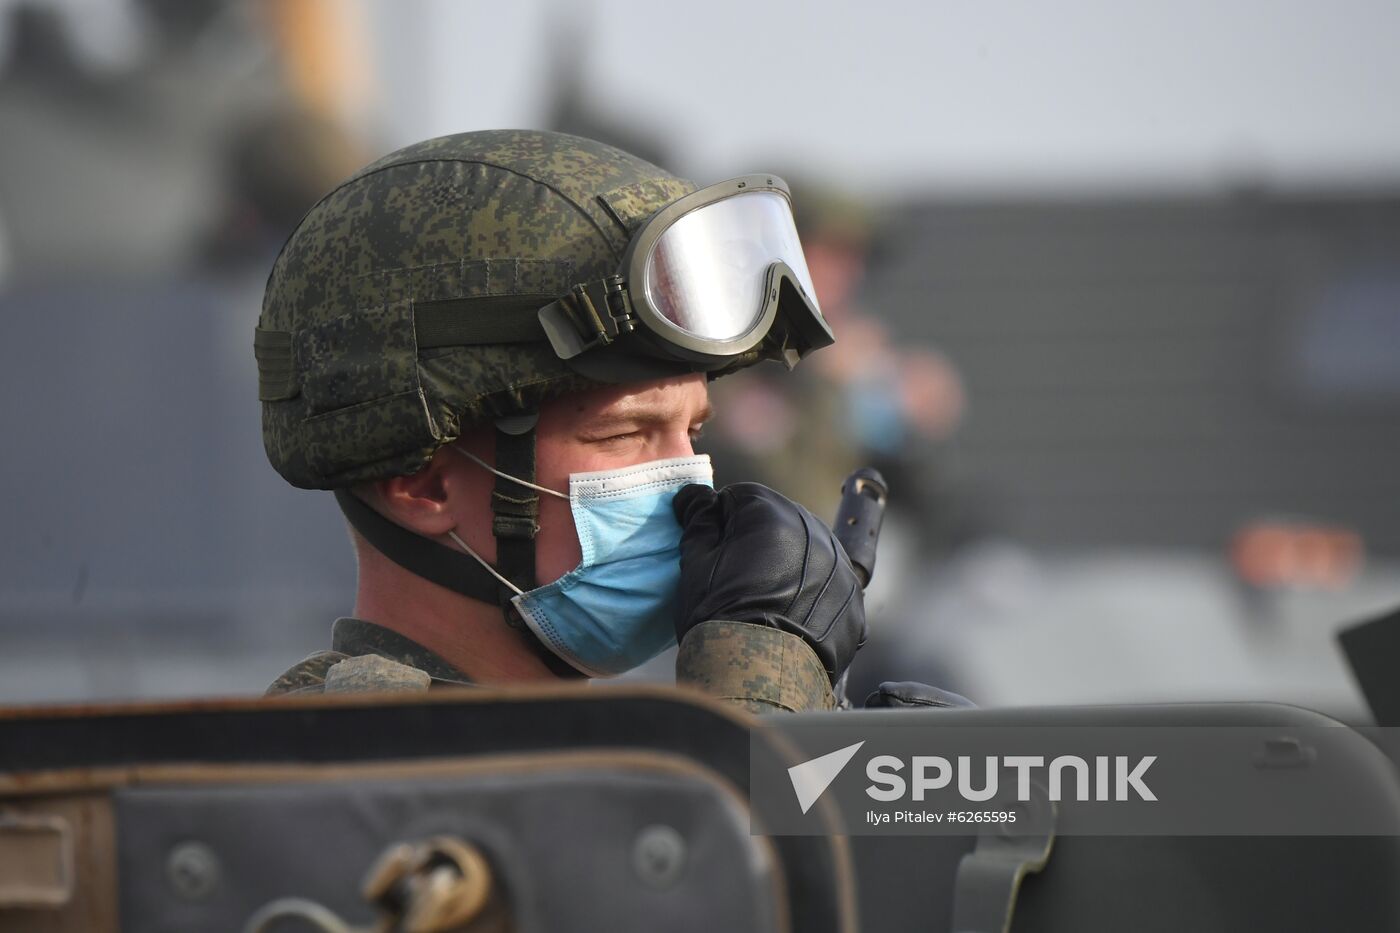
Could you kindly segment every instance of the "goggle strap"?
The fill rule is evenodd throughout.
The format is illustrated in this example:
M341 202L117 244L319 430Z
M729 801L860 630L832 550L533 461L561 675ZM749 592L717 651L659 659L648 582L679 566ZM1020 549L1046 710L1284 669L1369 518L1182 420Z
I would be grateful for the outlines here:
M519 295L487 296L414 302L413 319L415 343L419 350L447 347L464 347L541 341L545 338L536 310L554 296L545 293Z
M559 359L570 359L598 346L607 346L621 334L629 333L636 328L621 276L613 275L603 279L577 285L567 294L539 309L539 320Z

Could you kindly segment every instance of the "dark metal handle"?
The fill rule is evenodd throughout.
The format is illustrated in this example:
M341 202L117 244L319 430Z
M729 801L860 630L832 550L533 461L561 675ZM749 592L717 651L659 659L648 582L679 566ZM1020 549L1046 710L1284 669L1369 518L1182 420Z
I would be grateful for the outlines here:
M836 516L835 533L860 578L863 586L868 586L875 567L876 551L888 495L888 487L880 473L871 467L861 467L848 476L842 487L842 495Z

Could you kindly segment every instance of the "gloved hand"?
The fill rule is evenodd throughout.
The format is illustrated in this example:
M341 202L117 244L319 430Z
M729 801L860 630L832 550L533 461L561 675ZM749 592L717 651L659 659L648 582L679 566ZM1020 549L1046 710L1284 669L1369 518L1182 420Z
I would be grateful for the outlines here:
M882 682L877 689L868 696L864 704L866 708L962 708L975 709L977 705L961 695L925 684L912 682Z
M687 485L675 496L674 509L683 530L681 549L680 613L677 625L678 641L697 624L712 620L736 621L777 628L801 638L813 649L834 684L866 639L866 626L861 585L846 555L830 529L803 507L765 486L742 482L717 491L702 485Z

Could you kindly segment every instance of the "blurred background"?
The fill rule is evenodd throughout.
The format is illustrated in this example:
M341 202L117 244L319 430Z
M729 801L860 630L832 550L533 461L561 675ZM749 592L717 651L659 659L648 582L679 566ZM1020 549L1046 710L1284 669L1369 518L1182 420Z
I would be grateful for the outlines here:
M936 0L847 3L711 0L704 9L631 0L247 0L0 0L0 703L257 692L327 638L332 619L351 610L355 567L332 498L285 487L262 456L251 338L270 261L306 207L362 163L422 137L490 127L547 127L610 141L705 184L750 171L777 171L791 182L819 298L840 342L796 371L746 373L714 384L719 416L704 440L725 481L757 478L831 516L843 475L864 462L886 471L894 491L871 604L872 636L852 675L855 695L882 679L922 679L987 705L1241 699L1280 699L1359 721L1365 707L1333 640L1337 628L1400 605L1400 37L1400 6L1390 2L1277 0L969 4Z

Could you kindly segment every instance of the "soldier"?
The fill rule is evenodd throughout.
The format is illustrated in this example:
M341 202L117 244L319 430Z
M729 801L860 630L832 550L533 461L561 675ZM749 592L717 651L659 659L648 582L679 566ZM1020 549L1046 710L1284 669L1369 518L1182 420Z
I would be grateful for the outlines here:
M747 176L702 189L616 149L577 137L534 131L490 131L448 136L407 147L374 163L324 197L304 217L273 265L255 338L266 450L275 469L294 486L332 490L351 527L360 572L354 616L335 622L331 650L316 652L275 680L269 694L468 683L489 684L617 675L655 656L678 639L677 678L754 711L832 708L833 688L865 638L860 581L830 530L803 508L761 485L737 484L715 492L708 460L691 447L709 415L707 380L767 359L791 366L833 338L814 301L785 186L775 175Z

